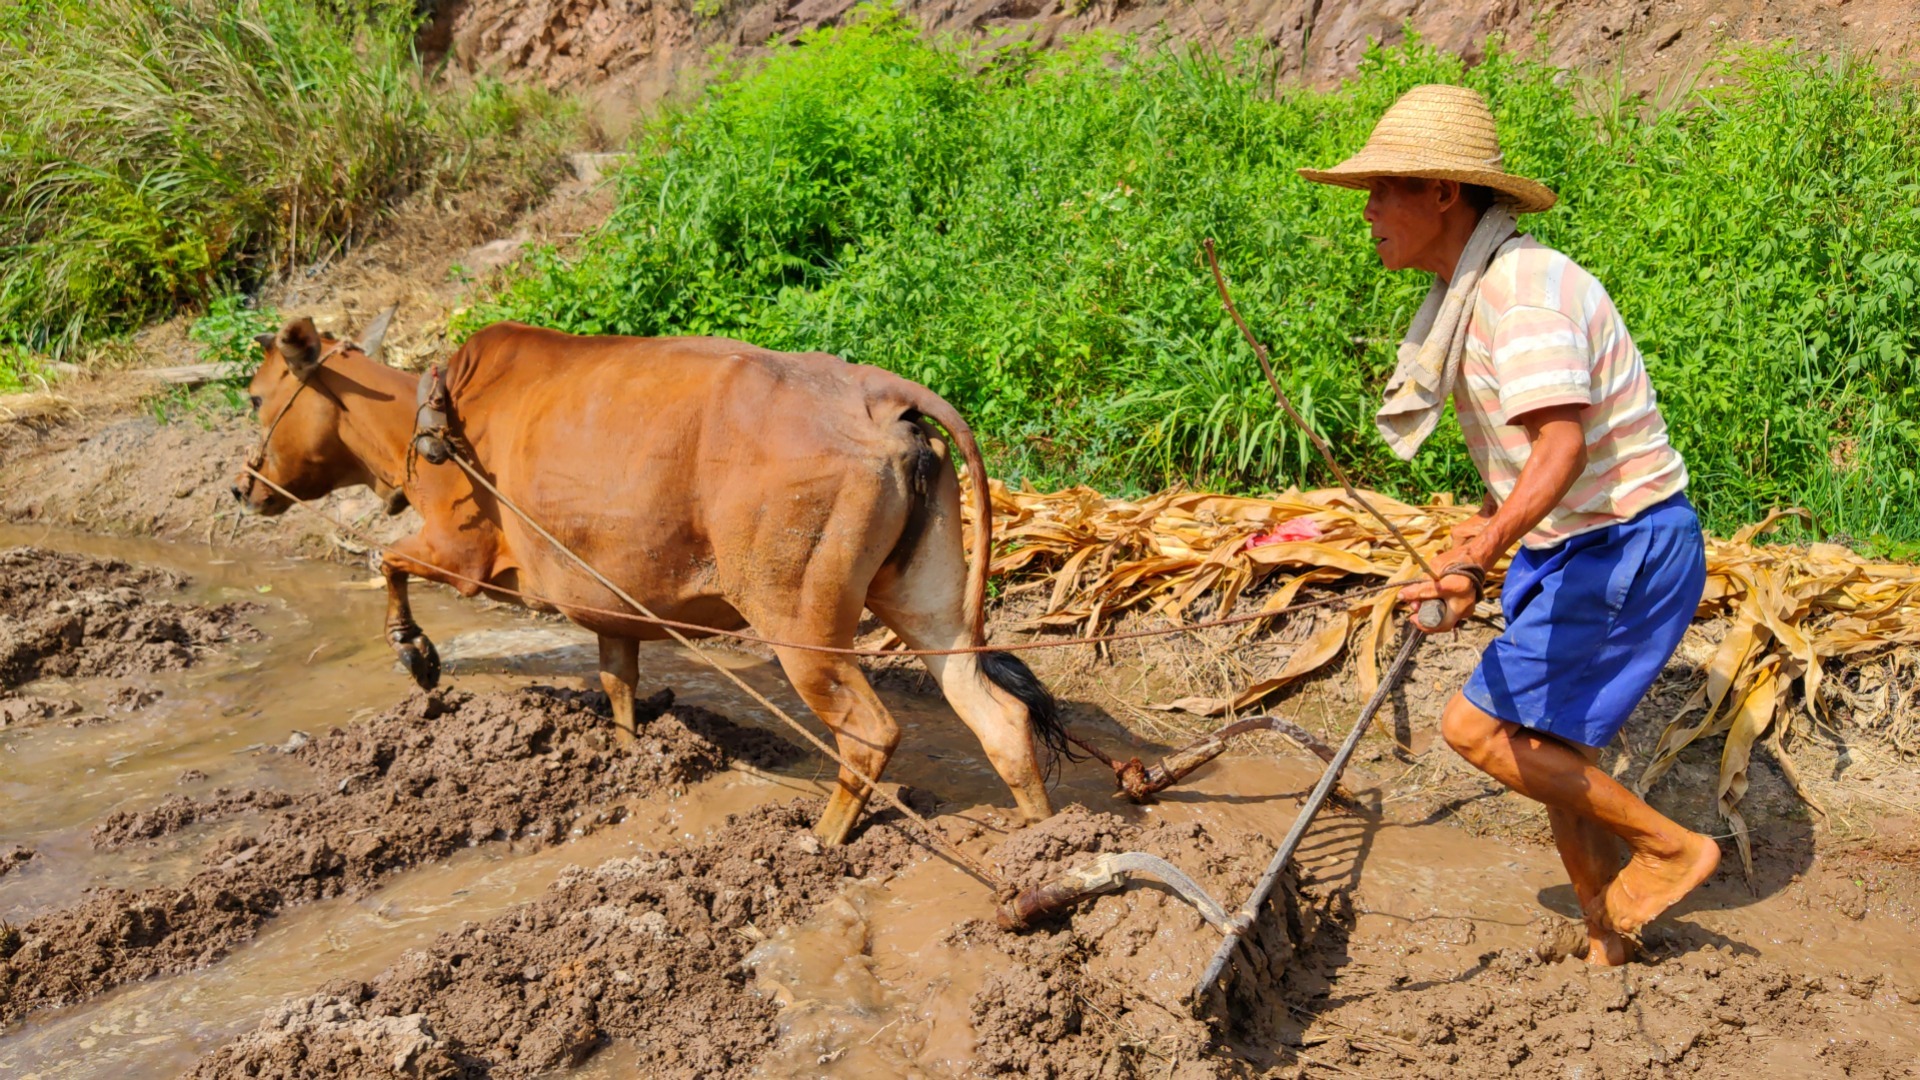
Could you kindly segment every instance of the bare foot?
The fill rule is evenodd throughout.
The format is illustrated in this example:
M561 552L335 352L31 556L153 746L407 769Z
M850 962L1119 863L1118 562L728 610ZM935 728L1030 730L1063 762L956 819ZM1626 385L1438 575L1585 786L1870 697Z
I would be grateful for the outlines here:
M1689 833L1680 855L1663 861L1636 852L1608 887L1603 900L1606 923L1622 933L1633 934L1707 879L1718 866L1721 856L1720 848L1713 839L1697 833Z
M1589 965L1599 967L1613 967L1622 966L1630 960L1634 951L1628 939L1613 930L1588 927L1585 960Z

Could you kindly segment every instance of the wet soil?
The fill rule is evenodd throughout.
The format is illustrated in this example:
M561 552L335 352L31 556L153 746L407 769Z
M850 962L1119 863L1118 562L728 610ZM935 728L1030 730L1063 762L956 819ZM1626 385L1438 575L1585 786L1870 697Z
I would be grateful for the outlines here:
M258 634L246 620L248 605L240 603L202 605L177 602L164 598L185 588L187 579L171 571L29 547L0 550L0 726L9 727L68 715L67 706L42 698L11 693L26 683L48 677L83 677L178 670L196 665L212 648L236 641L257 640ZM125 688L112 702L120 709L140 707L152 701L136 688Z
M396 871L490 841L540 847L592 832L625 817L625 801L679 788L726 766L733 756L761 765L778 764L794 752L765 733L743 731L721 717L659 695L642 706L645 726L634 746L617 744L604 695L534 686L513 692L420 694L364 723L331 732L286 751L322 784L297 797L273 791L219 792L200 798L176 796L145 812L112 814L93 831L97 847L163 842L193 824L252 811L268 812L200 850L200 868L185 883L140 890L101 888L72 906L37 914L0 943L0 1025L10 1025L37 1010L75 1003L126 982L205 965L257 934L264 922L296 904L367 891Z
M1453 979L1414 980L1398 974L1341 966L1339 984L1302 1010L1322 1033L1308 1055L1320 1062L1389 1077L1468 1075L1651 1077L1656 1076L1729 1077L1771 1075L1896 1077L1913 1074L1910 1059L1879 1032L1847 1031L1849 1016L1878 1008L1912 1021L1913 990L1890 985L1877 975L1860 981L1845 974L1812 975L1758 957L1736 947L1711 945L1656 955L1622 969L1595 970L1574 959L1551 960L1519 947L1486 952Z
M1076 906L1060 924L1015 934L976 919L952 929L948 940L964 948L992 952L991 974L971 1002L971 1020L976 1036L974 1064L982 1074L1088 1080L1106 1077L1207 1077L1233 1074L1234 1062L1211 1051L1218 1035L1259 1041L1271 1035L1273 977L1295 963L1296 942L1311 939L1316 913L1300 904L1295 881L1284 876L1240 952L1237 963L1249 973L1231 984L1229 998L1212 1023L1191 1014L1185 1002L1203 965L1221 939L1193 910L1168 890L1143 880L1125 893L1106 894ZM1140 851L1159 856L1192 875L1210 895L1232 906L1248 895L1265 867L1265 838L1226 829L1208 831L1194 821L1145 825L1075 806L1002 844L995 859L1017 887L1031 887L1104 853Z
M413 951L371 981L340 984L275 1010L258 1029L210 1055L193 1072L195 1077L328 1075L347 1078L535 1075L579 1064L615 1038L634 1040L641 1074L662 1077L744 1076L777 1036L775 1003L755 993L741 960L766 933L804 917L839 893L843 879L891 874L925 855L886 819L874 821L847 847L824 848L809 831L821 804L801 801L737 815L708 838L649 857L621 859L566 872L546 895L510 914L443 936L427 949Z
M1756 881L1730 868L1649 936L1647 957L1623 976L1540 959L1541 934L1572 911L1561 871L1535 824L1481 807L1429 730L1456 659L1436 647L1347 776L1351 797L1320 818L1208 1023L1188 1015L1183 999L1220 938L1167 889L1140 879L1021 936L994 927L992 892L909 842L883 814L845 852L821 851L807 832L827 773L778 738L705 710L752 715L740 698L671 650L649 651L648 670L680 692L650 698L640 747L616 746L602 695L523 682L591 674L591 647L524 617L488 616L485 633L442 633L451 689L387 707L406 683L378 638L379 596L324 584L331 571L164 550L198 578L277 584L256 619L275 639L209 655L211 669L112 726L9 732L7 749L23 759L62 739L77 766L114 731L139 728L153 748L135 799L78 776L80 815L42 799L27 777L0 780L28 796L20 839L39 850L5 877L0 1069L69 1076L389 1075L1138 1076L1553 1074L1730 1076L1758 1060L1778 1074L1897 1076L1920 1047L1908 885L1914 829L1884 816L1873 839L1773 813L1767 769L1755 768ZM946 706L895 674L881 691L906 731L888 780L911 783L940 827L1021 886L1107 851L1144 849L1169 859L1229 906L1243 899L1317 771L1317 760L1265 736L1205 768L1150 807L1111 801L1111 781L1087 764L1065 768L1052 821L1013 829L1002 789ZM1117 724L1179 676L1171 653L1150 671L1119 650L1100 668L1041 662L1076 725L1149 760L1165 749ZM226 670L258 689L273 724L220 733L215 754L166 751L206 737L194 712ZM1352 708L1331 678L1281 705L1308 728L1336 742ZM769 664L731 653L723 660L783 704L798 705ZM422 591L422 620L440 628L472 609ZM1713 791L1708 763L1659 798ZM93 678L58 688L59 700L106 700ZM280 605L328 612L303 622Z

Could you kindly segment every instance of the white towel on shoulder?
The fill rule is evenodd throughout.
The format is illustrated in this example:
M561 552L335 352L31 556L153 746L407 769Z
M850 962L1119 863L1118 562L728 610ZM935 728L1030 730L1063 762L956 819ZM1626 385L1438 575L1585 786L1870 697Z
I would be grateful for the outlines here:
M1449 284L1436 278L1398 349L1398 364L1384 391L1384 404L1376 415L1376 427L1398 458L1410 461L1437 425L1457 378L1477 290L1485 270L1515 230L1516 216L1503 200L1485 211L1463 250Z

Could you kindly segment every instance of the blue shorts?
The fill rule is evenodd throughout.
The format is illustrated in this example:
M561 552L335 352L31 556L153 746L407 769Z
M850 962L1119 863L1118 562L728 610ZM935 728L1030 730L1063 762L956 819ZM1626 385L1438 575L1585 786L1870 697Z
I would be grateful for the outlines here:
M1518 549L1501 591L1507 630L1488 646L1463 691L1469 702L1495 717L1584 746L1601 747L1612 741L1675 651L1703 596L1706 574L1703 535L1693 507L1681 492L1627 521L1573 537L1549 550Z

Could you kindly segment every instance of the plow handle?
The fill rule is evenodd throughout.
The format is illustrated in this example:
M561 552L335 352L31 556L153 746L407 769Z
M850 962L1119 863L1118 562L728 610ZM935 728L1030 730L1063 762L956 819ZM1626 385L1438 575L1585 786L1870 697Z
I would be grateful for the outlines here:
M1417 622L1424 627L1437 627L1443 623L1447 614L1447 608L1443 601L1436 599L1430 599L1421 603L1418 609Z

